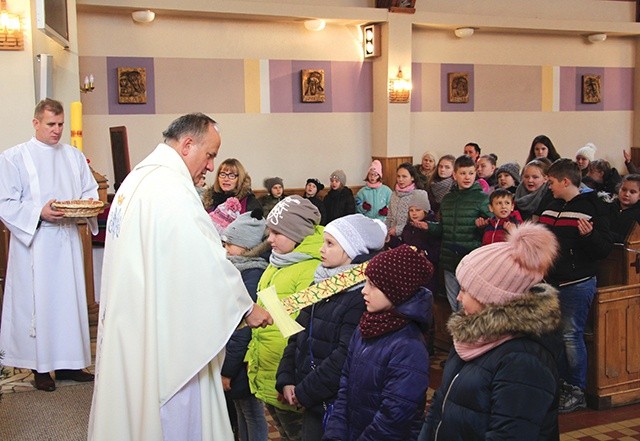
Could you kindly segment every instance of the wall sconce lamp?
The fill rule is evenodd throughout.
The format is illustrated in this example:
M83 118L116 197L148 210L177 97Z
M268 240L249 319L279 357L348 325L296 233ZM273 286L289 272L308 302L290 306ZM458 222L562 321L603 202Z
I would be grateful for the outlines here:
M403 76L400 66L396 77L389 80L389 103L408 103L412 87L411 81L403 78Z
M380 26L374 24L370 24L363 27L363 46L364 58L377 57L381 56L380 43Z
M475 30L474 28L470 27L463 27L455 29L454 33L456 37L461 38L466 38L470 37L474 34Z
M87 76L85 76L83 83L80 87L80 89L81 93L85 93L92 92L94 89L94 76L91 74Z
M148 23L152 22L155 18L155 12L153 12L149 10L138 10L140 11L136 11L132 12L132 18L134 22L141 23Z
M587 36L588 41L592 43L596 43L605 41L607 38L607 34L603 33L599 33L595 34L592 34Z
M15 14L10 13L7 9L6 0L0 0L0 50L24 50L24 40L21 28L21 17Z
M307 30L314 31L320 31L324 29L326 25L325 21L321 19L308 19L310 20L305 20L304 25Z

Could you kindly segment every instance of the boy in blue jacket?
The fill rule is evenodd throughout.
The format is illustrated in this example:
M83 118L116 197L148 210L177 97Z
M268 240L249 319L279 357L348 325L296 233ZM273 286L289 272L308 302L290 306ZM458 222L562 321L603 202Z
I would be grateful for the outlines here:
M402 246L379 254L370 261L365 271L366 283L362 290L366 308L352 339L342 373L338 395L333 412L329 419L323 440L409 440L417 438L424 412L429 370L429 358L423 332L427 329L431 314L432 293L424 287L433 275L433 267L423 252L407 245Z

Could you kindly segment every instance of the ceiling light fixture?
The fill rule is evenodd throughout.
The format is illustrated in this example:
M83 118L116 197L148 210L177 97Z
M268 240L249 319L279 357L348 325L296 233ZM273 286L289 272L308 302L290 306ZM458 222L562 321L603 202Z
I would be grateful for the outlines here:
M475 29L471 27L461 27L463 28L459 28L455 29L454 33L456 37L461 38L466 38L471 37L474 33Z
M607 34L603 33L595 33L597 34L592 34L587 36L588 41L592 43L602 42L606 40L607 38Z
M135 11L131 14L134 21L134 22L141 23L148 23L152 22L155 18L155 13L149 10L138 10L140 11Z
M312 19L308 20L305 20L304 25L307 30L314 31L320 31L324 29L326 25L325 21L321 19Z

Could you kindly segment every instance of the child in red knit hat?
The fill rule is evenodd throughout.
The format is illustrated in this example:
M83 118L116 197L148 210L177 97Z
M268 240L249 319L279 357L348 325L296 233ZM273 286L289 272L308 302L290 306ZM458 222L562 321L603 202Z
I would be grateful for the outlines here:
M329 419L323 440L388 439L415 439L421 427L428 385L429 357L423 334L431 317L432 294L425 286L433 275L433 267L423 252L407 245L403 245L373 257L365 270L366 282L362 291L366 308L352 339L343 369L338 395L333 412Z

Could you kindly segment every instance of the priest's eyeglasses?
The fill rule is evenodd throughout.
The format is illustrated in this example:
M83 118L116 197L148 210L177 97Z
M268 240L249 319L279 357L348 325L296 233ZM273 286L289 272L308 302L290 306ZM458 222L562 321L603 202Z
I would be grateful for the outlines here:
M234 180L239 177L238 176L237 174L233 173L220 172L219 171L218 176L222 178L227 178L233 180Z

